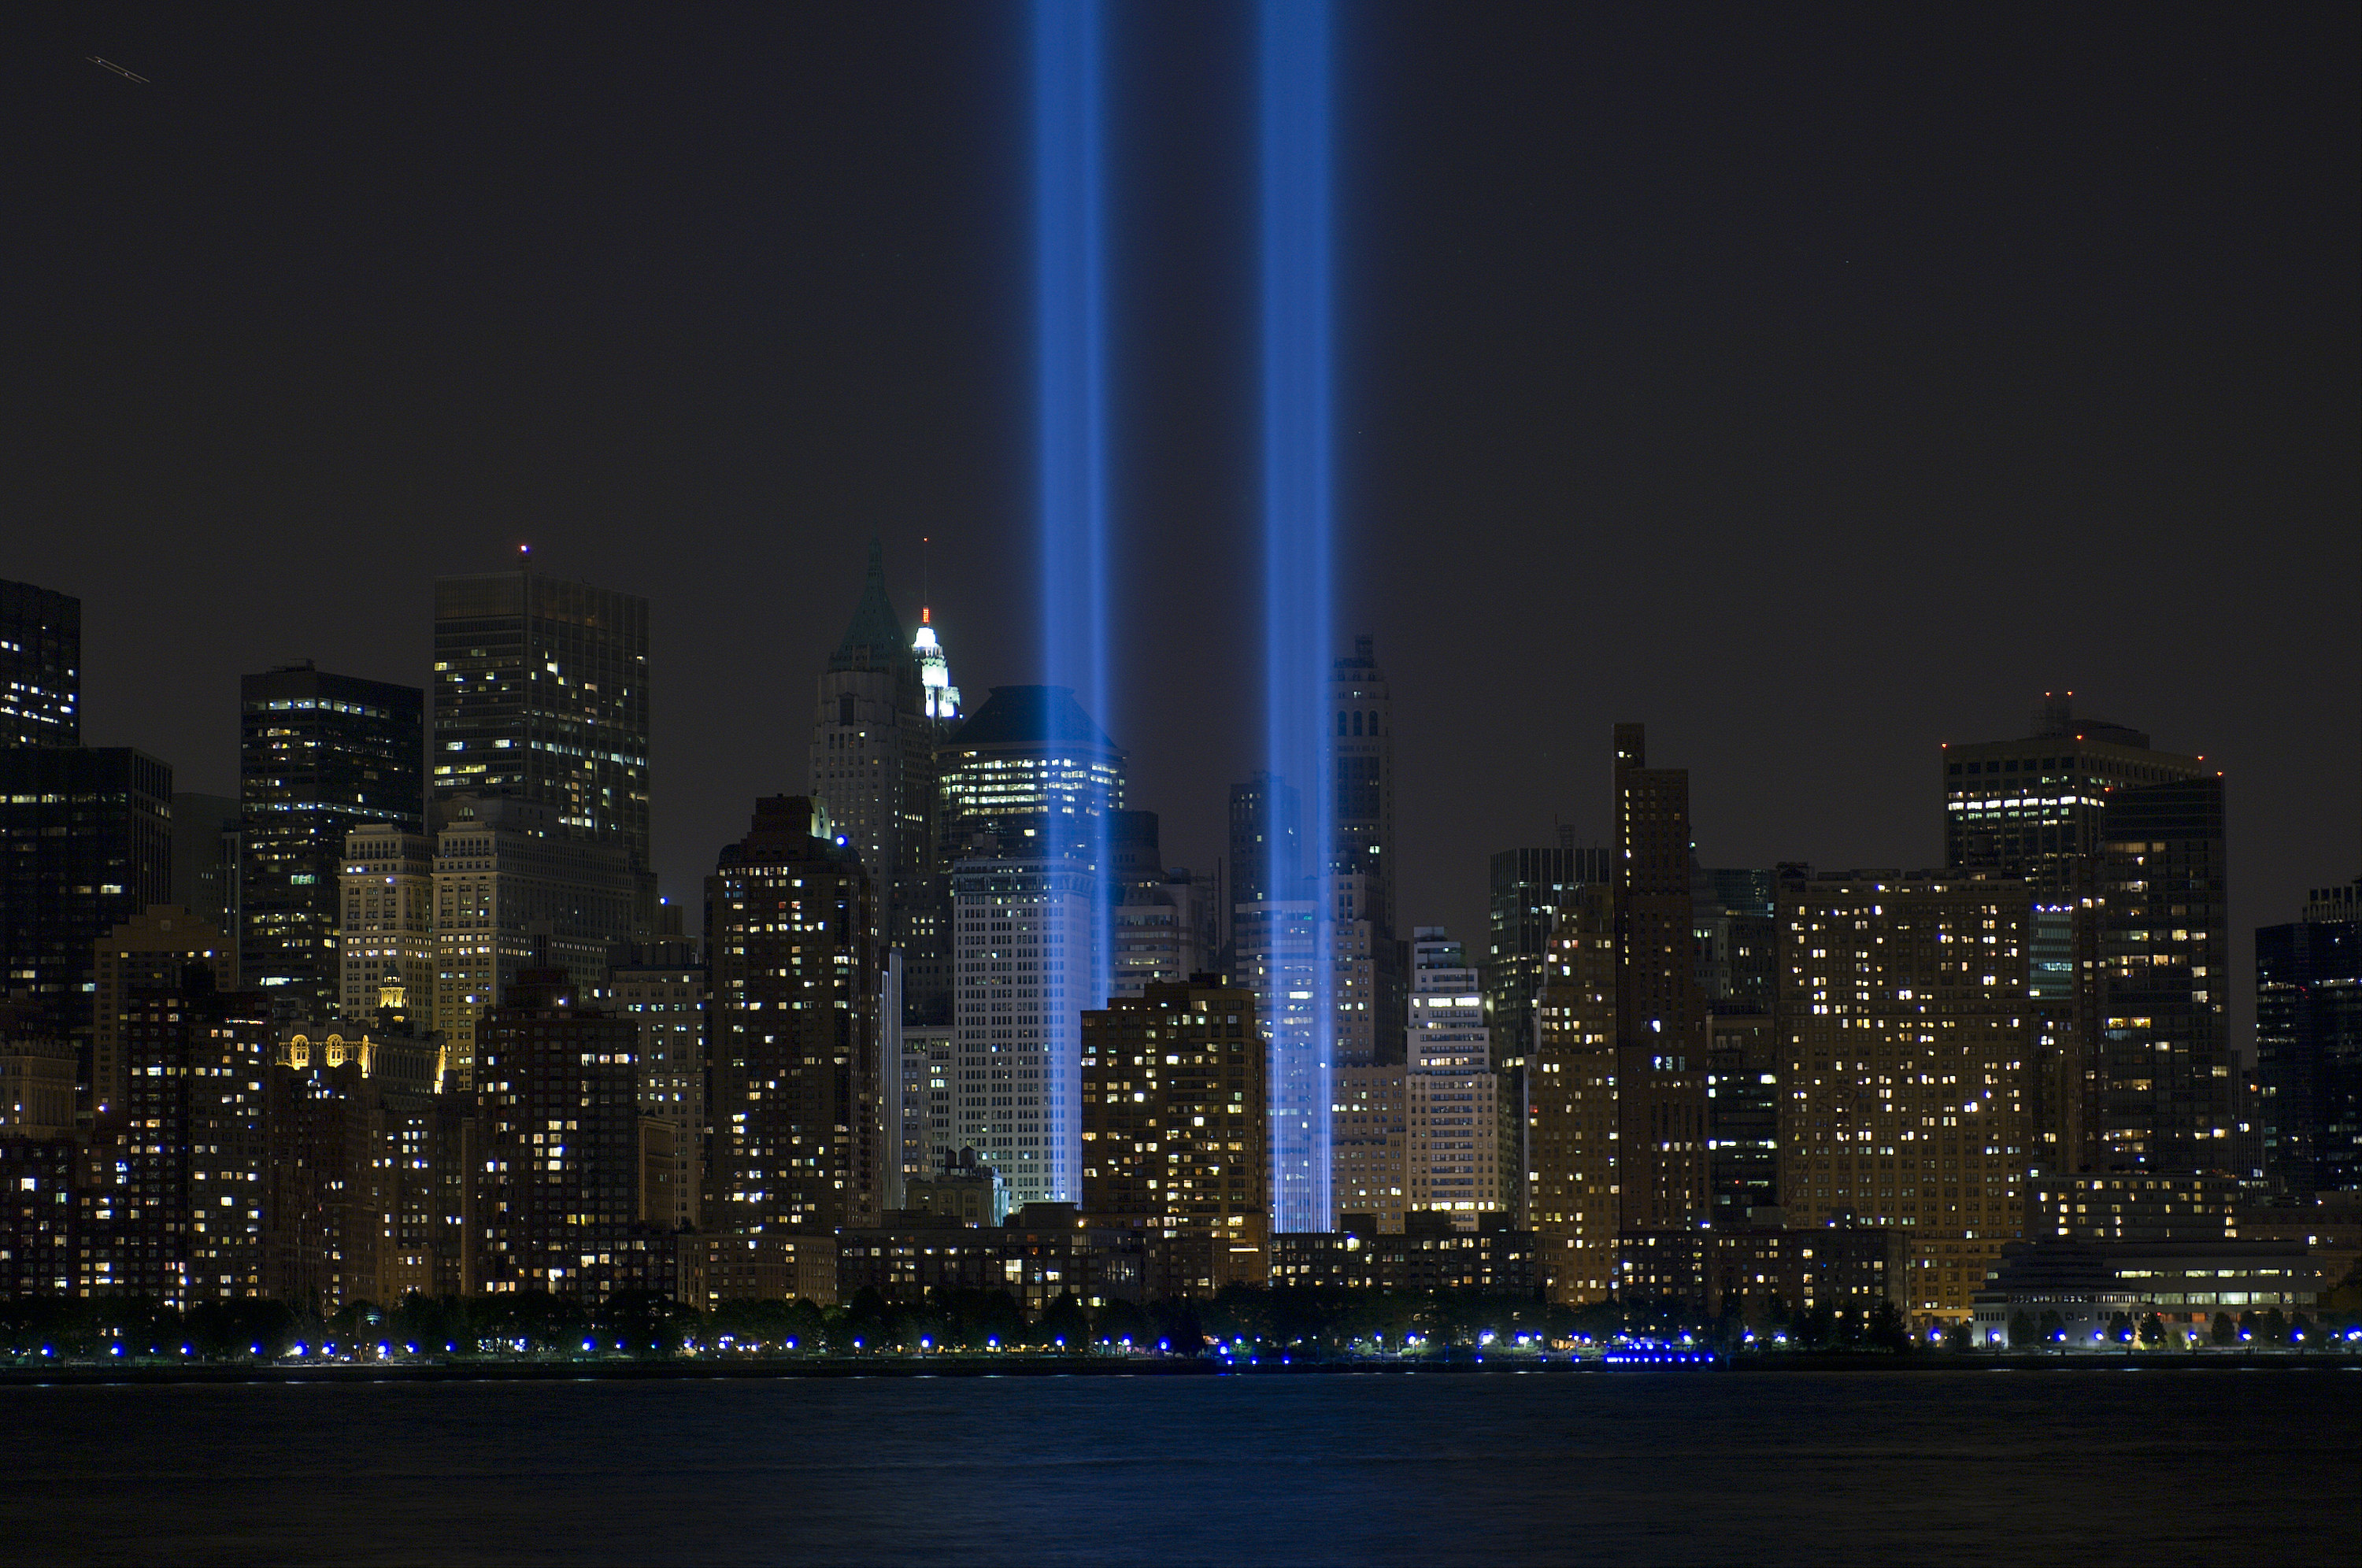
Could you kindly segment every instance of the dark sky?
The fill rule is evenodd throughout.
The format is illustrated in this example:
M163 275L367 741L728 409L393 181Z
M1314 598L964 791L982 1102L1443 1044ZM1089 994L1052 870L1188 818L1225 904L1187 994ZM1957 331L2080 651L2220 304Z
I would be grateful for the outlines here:
M1345 627L1374 631L1396 694L1406 920L1480 934L1487 851L1605 827L1610 723L1646 719L1653 762L1692 769L1698 849L1709 865L1926 866L1939 858L1938 742L2015 735L2051 687L2229 772L2237 936L2362 868L2362 332L2356 7L1525 7L1342 6L1339 299ZM760 793L802 789L813 677L849 614L866 537L884 536L905 614L916 610L918 535L933 534L936 613L963 686L1035 679L1024 13L1012 6L452 6L16 7L0 81L10 243L0 571L84 600L87 738L161 754L187 790L234 790L237 676L282 659L424 684L432 575L501 567L525 538L549 570L649 595L657 635L656 834L666 890L688 893ZM1218 853L1225 785L1255 763L1251 56L1244 12L1198 4L1114 6L1116 472L1126 581L1115 734L1132 750L1136 803L1164 812L1169 860L1203 867Z

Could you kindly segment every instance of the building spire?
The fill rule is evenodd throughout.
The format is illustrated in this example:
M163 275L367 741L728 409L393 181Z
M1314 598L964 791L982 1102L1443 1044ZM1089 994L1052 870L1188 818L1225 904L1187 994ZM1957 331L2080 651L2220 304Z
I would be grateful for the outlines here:
M908 657L905 629L892 605L886 588L881 542L874 537L869 541L867 568L863 590L846 633L829 663L832 670L890 668Z

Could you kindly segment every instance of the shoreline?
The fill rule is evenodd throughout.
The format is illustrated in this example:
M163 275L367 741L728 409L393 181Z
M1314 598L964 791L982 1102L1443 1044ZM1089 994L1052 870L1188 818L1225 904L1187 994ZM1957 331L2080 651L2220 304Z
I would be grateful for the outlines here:
M1141 1360L1057 1356L792 1358L722 1361L461 1361L312 1365L246 1364L20 1366L0 1368L0 1386L529 1382L912 1378L1373 1375L1619 1375L1688 1376L1723 1373L1868 1372L1941 1373L2123 1371L2362 1371L2362 1355L2341 1353L2101 1353L2001 1355L1807 1353L1740 1357L1689 1367L1610 1366L1597 1360L1526 1360L1226 1362L1219 1358Z

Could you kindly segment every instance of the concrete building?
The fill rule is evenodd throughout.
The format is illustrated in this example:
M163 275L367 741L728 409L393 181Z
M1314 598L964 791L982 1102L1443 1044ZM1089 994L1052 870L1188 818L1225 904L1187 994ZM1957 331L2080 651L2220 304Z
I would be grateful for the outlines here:
M337 937L340 980L334 1015L359 1022L374 1017L381 990L390 981L403 988L406 1006L421 1018L435 1019L438 976L433 845L424 834L381 824L347 834L340 872L341 896Z
M1697 979L1693 921L1687 772L1647 766L1644 725L1622 723L1615 731L1617 989L1616 999L1619 1229L1626 1231L1672 1232L1701 1223L1709 1212L1705 1086L1710 1043Z
M1206 1272L1189 1283L1209 1293L1236 1280L1259 1285L1268 1276L1271 1209L1267 1053L1255 1020L1253 992L1201 975L1183 984L1152 984L1140 998L1119 998L1082 1017L1082 1209L1094 1221L1132 1226L1171 1241L1194 1240L1206 1251Z
M1610 887L1589 885L1561 907L1548 950L1536 1007L1536 1043L1529 1077L1529 1208L1537 1237L1543 1284L1553 1301L1575 1306L1606 1300L1616 1287L1622 1173L1618 1099L1617 1028L1617 943L1614 892Z
M228 992L237 966L228 936L174 905L153 905L115 928L93 945L91 1114L95 1121L114 1116L123 1102L133 1020L146 1017L149 1009L142 993L160 990L176 993L183 983L185 968L193 962L204 970L207 990Z
M2030 891L2019 878L1872 871L1814 875L1785 867L1779 888L1781 989L1775 1019L1784 1051L1777 1189L1790 1224L1806 1228L1842 1219L1905 1229L1914 1250L1910 1310L1924 1320L1965 1321L1970 1295L2003 1243L2023 1236L2030 1146L2025 1099L2033 1030L2026 979Z
M435 1025L450 1046L462 1089L473 1085L477 1028L483 1008L505 999L508 986L526 968L555 967L567 971L572 988L585 996L602 982L611 947L639 930L639 886L622 844L565 834L551 809L524 798L453 796L435 805L434 862Z
M1349 1219L1375 1233L1398 1233L1403 1230L1408 1196L1408 1123L1407 1070L1404 1066L1339 1066L1331 1074L1332 1231L1349 1229Z
M639 1028L639 1107L643 1135L642 1220L671 1230L692 1229L700 1223L704 1180L710 995L708 973L697 943L684 938L619 944L594 998L604 1010L632 1018Z
M478 1262L483 1289L495 1293L538 1291L594 1302L618 1291L653 1289L670 1295L677 1282L671 1230L641 1221L640 1030L635 1020L588 1005L562 969L521 972L503 1001L487 1010L478 1043L477 1085L481 1123Z
M707 894L712 999L710 1060L712 1144L704 1213L707 1228L734 1234L818 1231L873 1223L885 1206L889 1173L880 1010L883 955L877 941L875 892L857 855L825 834L825 812L807 797L758 800L746 838L723 849Z
M1457 1230L1474 1230L1481 1215L1504 1213L1515 1207L1508 1195L1519 1184L1523 1119L1505 1099L1501 1077L1494 1071L1477 972L1466 964L1462 945L1439 926L1415 929L1406 1046L1406 1210L1444 1212Z
M1009 1188L998 1171L979 1162L973 1148L945 1153L934 1167L908 1182L905 1214L946 1217L969 1226L996 1227L1003 1223L1010 1209Z
M2153 1313L2158 1320L2165 1347L2178 1348L2211 1341L2218 1313L2235 1322L2246 1314L2277 1310L2289 1315L2316 1310L2322 1286L2319 1269L2301 1243L2264 1242L2084 1242L2046 1241L2007 1246L1971 1297L1975 1342L1988 1348L2058 1347L2073 1350L2123 1348L2124 1339Z

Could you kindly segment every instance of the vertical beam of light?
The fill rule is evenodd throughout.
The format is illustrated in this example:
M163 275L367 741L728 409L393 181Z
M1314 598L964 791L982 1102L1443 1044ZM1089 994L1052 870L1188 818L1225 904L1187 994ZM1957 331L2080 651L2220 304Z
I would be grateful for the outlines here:
M1032 5L1039 524L1042 655L1044 683L1071 688L1084 709L1111 735L1117 728L1109 674L1109 548L1100 6L1098 0L1035 0ZM1096 873L1089 996L1065 999L1060 1037L1078 1029L1080 1010L1103 1006L1111 991L1113 965L1111 823L1102 810L1065 821L1051 815L1043 852L1055 859L1086 859ZM1062 1080L1048 1132L1064 1153L1056 1167L1069 1171L1075 1189L1056 1196L1079 1202L1079 1053L1061 1048L1073 1060L1053 1063ZM1077 752L1065 772L1086 790L1095 787L1090 755Z
M1260 12L1263 478L1266 750L1274 774L1305 781L1307 889L1284 891L1269 879L1273 898L1308 899L1313 911L1304 929L1309 950L1275 991L1274 1042L1271 1077L1275 1228L1283 1231L1326 1231L1330 1216L1330 1071L1334 1029L1333 910L1330 889L1335 834L1333 750L1326 742L1331 656L1330 19L1326 0L1262 0Z

